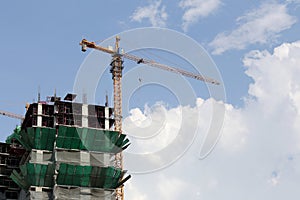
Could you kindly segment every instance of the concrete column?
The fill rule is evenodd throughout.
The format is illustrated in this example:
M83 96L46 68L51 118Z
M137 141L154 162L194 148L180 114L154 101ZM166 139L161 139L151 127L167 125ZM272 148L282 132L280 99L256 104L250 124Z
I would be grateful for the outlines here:
M90 165L90 153L88 152L80 151L80 162L81 164Z
M82 127L88 127L88 104L82 104Z
M108 130L109 130L109 107L105 107L105 129Z
M42 125L42 104L40 103L38 103L37 112L37 126L41 127Z

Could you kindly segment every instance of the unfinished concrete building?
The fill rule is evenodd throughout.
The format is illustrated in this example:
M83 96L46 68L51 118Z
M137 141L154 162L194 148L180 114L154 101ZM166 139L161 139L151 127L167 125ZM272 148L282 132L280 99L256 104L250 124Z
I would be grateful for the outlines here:
M112 130L114 124L113 109L106 106L92 105L74 102L76 95L68 94L63 101L57 97L51 97L51 102L39 102L30 104L21 127L10 136L10 140L16 140L26 150L19 164L19 168L11 171L10 177L22 191L18 195L18 199L91 199L116 200L116 189L122 186L131 176L124 177L126 172L116 166L116 154L121 152L129 146L129 141L124 134Z

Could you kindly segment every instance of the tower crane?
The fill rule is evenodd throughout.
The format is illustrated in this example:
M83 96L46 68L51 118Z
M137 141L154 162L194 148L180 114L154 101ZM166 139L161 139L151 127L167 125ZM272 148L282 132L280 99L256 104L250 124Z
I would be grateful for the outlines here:
M1 110L0 109L0 114L5 116L18 119L23 120L24 118L24 116L22 115L17 114L5 111Z
M112 57L111 67L110 72L112 73L113 85L113 91L114 97L113 101L114 105L115 131L122 132L122 90L121 83L123 66L123 62L122 58L124 58L137 62L138 65L142 63L150 66L155 67L172 72L176 73L195 79L203 81L209 83L217 85L221 84L219 82L211 78L205 77L199 74L195 74L184 70L166 65L150 60L126 53L121 52L119 45L120 37L116 36L115 46L114 49L110 48L106 48L98 45L94 42L91 42L85 39L80 42L81 49L84 53L88 48L94 49L110 54ZM123 169L122 157L122 153L116 154L117 167ZM117 200L124 200L123 187L117 189Z

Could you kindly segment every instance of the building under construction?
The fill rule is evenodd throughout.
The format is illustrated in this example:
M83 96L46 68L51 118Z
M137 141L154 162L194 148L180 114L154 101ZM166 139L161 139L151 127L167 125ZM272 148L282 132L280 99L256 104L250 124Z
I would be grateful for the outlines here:
M55 96L44 102L40 101L29 105L21 126L16 128L13 134L9 136L5 143L0 144L1 150L1 166L0 170L1 186L1 199L92 199L113 200L117 199L117 189L123 187L124 182L130 178L130 176L125 176L125 173L117 162L116 156L129 146L129 141L124 134L113 130L114 124L115 123L113 109L107 106L93 105L75 102L76 95L72 94L67 94L64 100Z

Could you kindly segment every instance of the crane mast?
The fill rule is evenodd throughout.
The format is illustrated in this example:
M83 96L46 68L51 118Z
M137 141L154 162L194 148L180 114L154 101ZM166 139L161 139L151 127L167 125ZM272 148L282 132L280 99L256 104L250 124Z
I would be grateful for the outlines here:
M122 56L119 52L119 44L120 38L118 37L116 37L115 49L116 53L113 56L113 58L111 64L111 68L110 72L112 73L113 84L114 94L114 110L115 126L115 130L121 133L122 131L122 91L121 87L122 87L121 82L123 66Z
M118 35L116 38L114 50L97 45L95 42L91 42L85 39L83 39L80 43L83 53L89 48L98 50L112 55L112 59L110 72L112 73L113 84L114 104L115 131L118 131L121 135L122 131L122 85L121 81L122 79L123 61L122 59L123 57L136 62L139 64L143 63L144 64L155 67L175 73L176 73L192 78L213 84L217 85L221 84L219 82L211 78L205 77L199 74L195 74L187 71L159 63L152 60L148 60L143 58L137 57L137 56L121 52L119 45L120 38ZM118 153L116 156L117 167L123 169L123 160L122 153ZM117 189L117 200L124 200L124 192L123 187Z
M116 53L113 56L111 64L111 68L110 72L112 73L113 84L114 102L114 109L115 127L114 125L115 131L118 131L121 135L122 131L122 83L121 81L122 77L123 63L122 58L120 52L119 44L120 38L116 36L115 49ZM117 167L123 169L123 159L122 154L121 152L116 155L116 163ZM122 186L121 188L117 188L117 199L123 200L124 198L124 189Z

